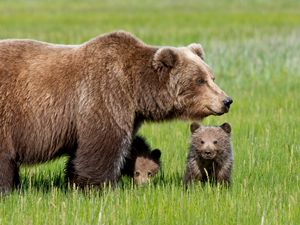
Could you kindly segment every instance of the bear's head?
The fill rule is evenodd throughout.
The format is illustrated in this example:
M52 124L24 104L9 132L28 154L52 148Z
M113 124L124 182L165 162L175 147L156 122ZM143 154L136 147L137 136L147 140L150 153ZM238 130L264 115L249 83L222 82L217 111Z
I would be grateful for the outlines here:
M160 160L161 152L158 148L146 154L140 155L137 156L137 157L134 164L134 174L133 178L134 184L141 186L149 182L153 176L155 176L158 172L160 168Z
M214 83L215 77L212 70L204 61L204 52L202 46L199 44L191 44L187 47L182 47L178 48L170 47L163 47L158 49L154 55L153 64L154 67L163 80L164 76L168 80L167 85L168 91L172 97L173 105L173 109L176 113L176 116L185 119L189 119L200 120L205 117L211 115L221 115L228 112L232 101L232 99Z
M190 127L192 135L191 145L193 146L199 156L204 159L212 160L218 157L221 157L229 151L231 151L231 145L230 140L231 128L230 124L226 123L222 124L221 126L209 127L200 126L197 122L193 122Z

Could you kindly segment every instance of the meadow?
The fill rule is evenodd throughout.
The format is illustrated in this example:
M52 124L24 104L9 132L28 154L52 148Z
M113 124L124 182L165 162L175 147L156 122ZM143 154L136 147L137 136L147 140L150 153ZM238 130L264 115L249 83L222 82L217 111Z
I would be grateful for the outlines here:
M226 224L271 224L296 225L300 223L300 80L300 2L296 0L281 0L228 1L224 0L198 1L194 0L182 1L177 0L143 1L134 0L124 1L119 0L105 1L88 0L84 1L50 0L43 1L33 0L1 0L0 5L0 39L13 38L31 38L49 42L67 44L78 44L100 34L116 30L128 30L148 44L182 46L195 42L201 43L205 49L207 62L213 68L216 78L216 83L232 97L234 102L229 113L219 117L208 117L202 123L206 125L217 125L227 121L232 125L233 132L232 137L234 152L233 183L230 189L208 185L203 187L195 185L186 191L182 186L182 176L184 171L190 136L189 127L191 121L176 121L144 124L140 132L154 148L159 147L162 151L162 171L149 186L135 189L127 178L123 178L115 189L107 188L101 191L91 190L86 193L64 185L64 158L45 164L21 168L21 187L7 196L0 198L0 224L148 224Z

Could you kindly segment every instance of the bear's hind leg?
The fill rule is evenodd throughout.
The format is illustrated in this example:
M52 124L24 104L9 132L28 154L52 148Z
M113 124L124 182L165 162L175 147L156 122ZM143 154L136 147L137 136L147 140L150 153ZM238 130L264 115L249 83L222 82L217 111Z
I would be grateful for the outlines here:
M1 153L0 156L0 194L3 193L5 193L11 191L13 188L19 184L19 171L18 166L15 159L9 155L5 153Z

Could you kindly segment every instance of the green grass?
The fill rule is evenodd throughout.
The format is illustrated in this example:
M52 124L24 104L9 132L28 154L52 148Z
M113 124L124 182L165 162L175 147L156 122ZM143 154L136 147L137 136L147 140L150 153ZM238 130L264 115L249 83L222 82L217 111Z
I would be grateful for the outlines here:
M84 193L64 186L63 173L64 159L32 167L21 167L21 188L10 195L0 199L0 224L175 224L300 224L300 115L300 13L300 2L296 0L216 1L181 1L161 0L156 2L132 0L128 1L36 1L7 1L0 1L0 38L30 38L59 43L80 43L102 33L120 29L127 30L133 33L149 44L182 46L194 42L201 42L206 50L207 60L214 70L218 84L235 99L230 113L220 117L210 117L204 120L204 124L220 124L227 120L233 127L234 162L232 187L228 189L208 185L204 187L194 186L188 191L183 189L181 179L185 166L185 160L189 143L189 121L177 121L159 124L145 124L140 131L154 147L159 147L162 151L163 172L153 180L153 184L144 188L132 188L128 179L123 179L115 190L108 188L100 192L94 190Z

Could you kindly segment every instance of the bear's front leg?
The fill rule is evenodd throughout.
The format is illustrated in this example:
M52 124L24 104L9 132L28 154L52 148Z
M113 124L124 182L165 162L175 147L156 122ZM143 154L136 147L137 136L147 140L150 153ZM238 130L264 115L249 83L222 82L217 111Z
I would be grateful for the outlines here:
M231 182L231 166L229 165L224 165L224 166L220 168L220 169L217 173L217 177L216 181L221 184L224 184L226 186L230 186Z
M101 186L107 184L115 185L121 173L120 173L124 163L125 157L127 155L131 145L131 136L120 130L109 129L107 130L90 127L79 134L78 141L78 147L74 153L70 157L66 170L66 176L68 181L80 187L91 186Z
M0 194L3 193L5 193L11 191L13 187L18 185L19 181L18 166L15 159L9 154L4 152L1 153L1 149L0 151Z
M193 165L190 161L186 168L186 170L185 172L183 181L185 186L187 186L191 184L192 182L197 181L202 181L202 177L203 179L201 172L198 167L197 168L194 164Z

